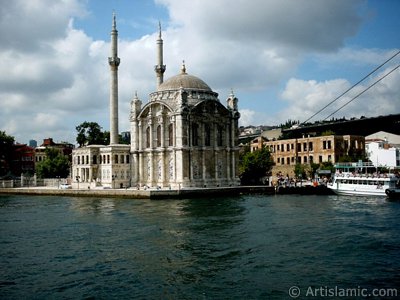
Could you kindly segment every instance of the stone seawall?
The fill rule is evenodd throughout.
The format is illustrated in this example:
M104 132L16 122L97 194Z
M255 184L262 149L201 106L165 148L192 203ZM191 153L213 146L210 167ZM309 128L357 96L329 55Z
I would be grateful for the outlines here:
M196 198L206 197L210 195L215 196L232 196L244 194L274 194L275 190L274 187L268 186L241 186L237 187L202 188L200 188L173 190L166 189L156 190L116 189L67 189L45 188L36 187L32 188L0 188L0 194L40 195L65 196L90 197L112 197L136 199L168 199L191 198L198 197Z

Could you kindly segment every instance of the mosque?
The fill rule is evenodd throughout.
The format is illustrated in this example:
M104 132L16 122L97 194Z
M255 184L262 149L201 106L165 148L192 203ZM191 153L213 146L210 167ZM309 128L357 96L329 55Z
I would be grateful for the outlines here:
M129 118L130 122L131 145L118 144L118 68L120 61L117 51L117 41L118 35L115 15L113 15L111 35L111 53L108 59L110 68L110 145L89 145L74 149L72 156L72 178L74 187L133 188L169 188L176 189L194 187L198 188L211 187L236 186L240 184L238 176L238 122L240 115L238 108L238 100L232 92L226 100L226 107L221 103L217 94L201 79L187 73L184 62L180 73L164 81L164 74L166 67L163 63L163 43L160 26L157 42L157 63L155 67L157 90L149 95L148 103L144 103L135 95L132 101Z

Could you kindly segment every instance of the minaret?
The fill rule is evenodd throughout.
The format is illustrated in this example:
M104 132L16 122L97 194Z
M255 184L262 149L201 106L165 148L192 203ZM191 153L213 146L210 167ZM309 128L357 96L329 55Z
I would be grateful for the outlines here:
M157 78L157 89L163 82L163 75L166 69L166 67L167 66L163 65L163 41L161 35L161 24L159 21L159 36L157 40L157 65L155 66L155 70Z
M117 46L118 32L116 28L116 17L114 12L113 15L111 35L111 49L110 56L108 60L110 67L110 74L111 72L110 81L110 144L119 144L118 125L118 67L120 63L120 59L117 53Z

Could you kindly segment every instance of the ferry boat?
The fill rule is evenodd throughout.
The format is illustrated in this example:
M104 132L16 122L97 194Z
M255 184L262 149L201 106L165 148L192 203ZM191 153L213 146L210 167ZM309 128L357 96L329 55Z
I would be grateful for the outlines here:
M329 188L335 193L341 195L365 195L386 196L385 190L395 188L400 178L395 174L392 173L382 174L376 171L376 167L372 163L358 162L356 163L341 163L335 164L336 171L331 182L326 186Z

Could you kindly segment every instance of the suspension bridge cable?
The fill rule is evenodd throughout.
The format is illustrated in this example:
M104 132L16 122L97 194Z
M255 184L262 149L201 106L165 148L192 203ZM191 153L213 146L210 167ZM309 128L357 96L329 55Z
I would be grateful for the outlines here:
M354 97L339 108L325 118L324 121L326 120L344 107L346 106L360 96L378 83L389 75L400 67L400 65L399 65L393 69L389 72L383 76L383 77L376 81L368 87Z
M367 78L374 73L383 66L399 54L400 54L400 51L398 51L392 56L368 74L341 94L333 100L329 102L329 103L319 110L306 120L299 125L306 123L329 106L335 102L344 95L355 87Z

